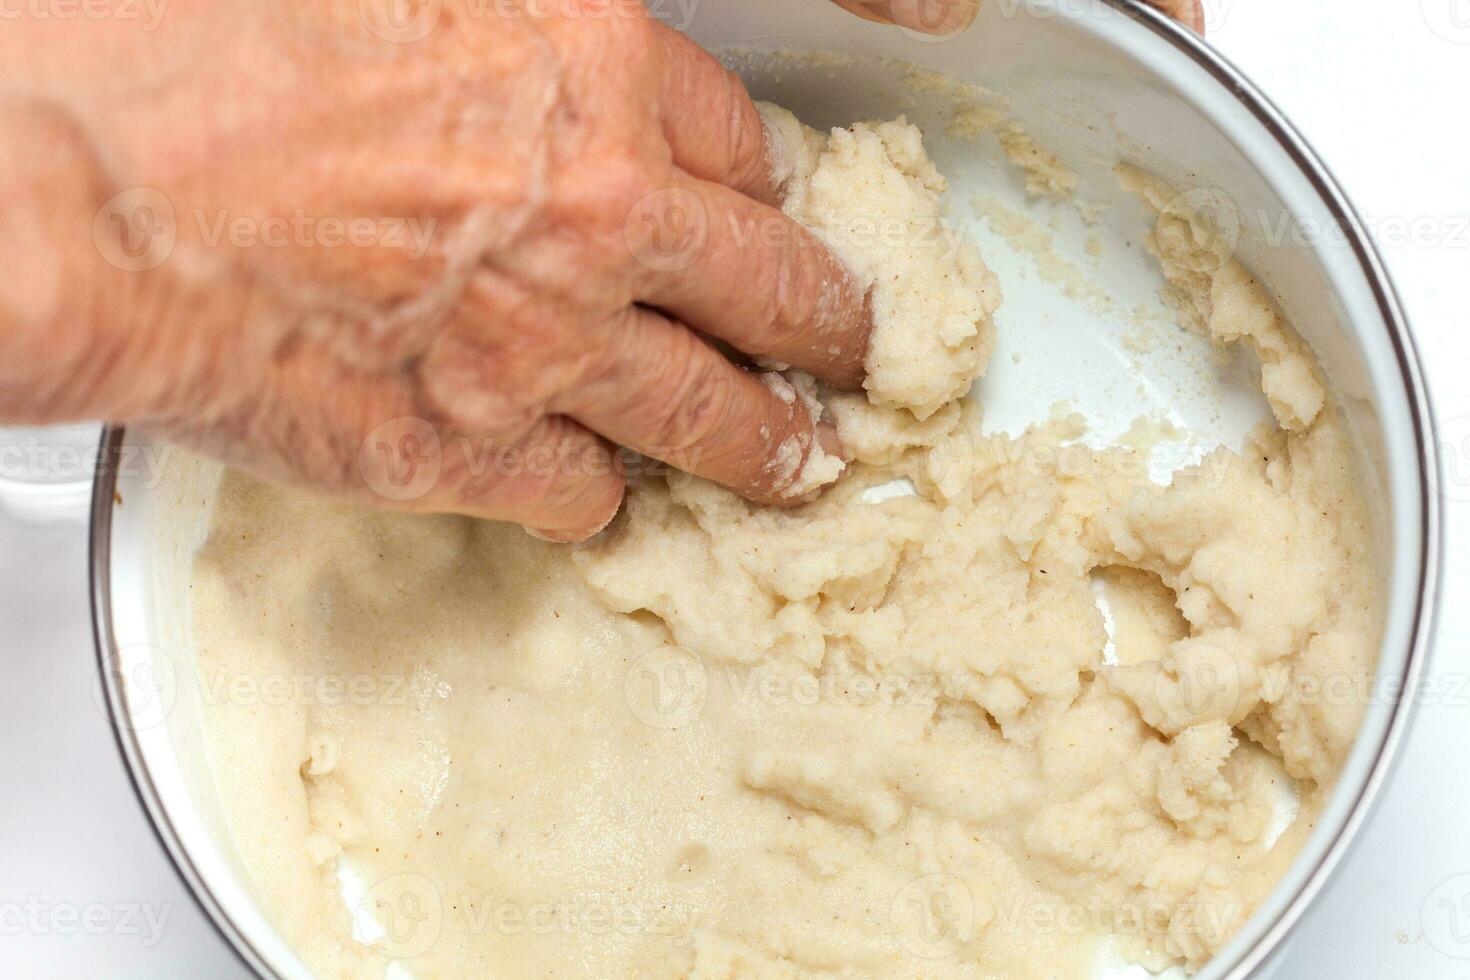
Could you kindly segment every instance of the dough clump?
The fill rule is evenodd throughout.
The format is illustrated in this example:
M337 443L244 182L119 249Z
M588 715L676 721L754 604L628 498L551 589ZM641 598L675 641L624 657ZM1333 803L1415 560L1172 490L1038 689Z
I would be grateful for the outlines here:
M376 976L393 959L417 976L753 978L1049 978L1086 975L1104 943L1147 966L1200 965L1244 922L1299 848L1353 741L1363 698L1328 696L1371 679L1379 630L1364 504L1346 438L1309 354L1234 258L1213 254L1163 216L1156 244L1184 308L1224 344L1244 340L1259 353L1277 422L1157 486L1137 448L1087 448L1083 418L1062 414L1016 438L982 431L980 405L962 398L988 357L999 290L973 248L938 221L943 185L915 129L900 119L817 135L768 107L790 213L827 241L873 289L876 324L865 394L822 396L853 459L838 484L796 511L761 510L719 487L676 473L643 475L606 533L576 549L535 542L516 529L459 519L368 513L227 475L195 582L199 669L221 792L246 864L281 930L323 976ZM319 681L281 700L207 695L277 674ZM343 861L364 881L353 911L342 904L337 876ZM385 926L369 948L351 939L350 910ZM1300 797L1300 816L1279 835L1273 817L1289 788ZM1166 189L1143 181L1144 199L1157 202ZM1111 633L1096 600L1109 596Z
M866 391L873 404L906 408L921 421L966 393L983 367L995 340L991 318L1000 302L1000 288L973 245L947 227L940 216L947 183L927 156L919 129L901 120L859 124L824 135L802 125L790 112L769 104L759 105L771 142L777 184L785 189L785 213L814 232L851 269L861 285L870 289L875 327L866 359Z

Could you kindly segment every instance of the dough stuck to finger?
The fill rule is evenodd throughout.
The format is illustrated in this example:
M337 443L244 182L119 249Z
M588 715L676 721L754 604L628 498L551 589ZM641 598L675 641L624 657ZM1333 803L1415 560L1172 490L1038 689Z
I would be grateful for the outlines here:
M770 482L782 496L794 500L807 499L842 476L846 462L823 444L819 433L817 439L803 440L794 435L788 436L778 444L765 465L771 475ZM802 401L812 422L820 425L824 409L817 396L817 383L812 377L801 372L791 372L790 377L773 371L761 374L761 379L779 399L789 404Z
M902 119L880 123L861 123L825 135L801 123L790 111L769 103L756 103L766 129L773 184L783 196L786 214L812 231L843 262L870 296L874 325L864 362L866 395L872 406L906 411L920 422L968 391L987 361L994 341L993 315L1002 300L999 285L973 245L948 228L941 214L947 183L929 160L919 130ZM846 468L843 460L817 445L797 446L789 438L774 446L768 465L786 497L805 500L838 479ZM823 415L819 384L803 372L766 373L762 378L777 394L802 398L814 420Z
M791 180L799 175L806 180L814 170L825 140L818 132L805 126L789 111L768 102L755 102L756 107L763 123L767 144L767 155L771 168L771 184L784 196Z

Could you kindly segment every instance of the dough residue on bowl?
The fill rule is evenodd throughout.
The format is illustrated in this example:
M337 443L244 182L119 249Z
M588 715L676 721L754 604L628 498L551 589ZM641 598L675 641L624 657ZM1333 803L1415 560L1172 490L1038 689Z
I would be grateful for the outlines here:
M1221 343L1247 342L1258 354L1275 421L1160 487L1148 479L1146 446L1086 447L1083 418L1064 414L1017 437L982 434L980 403L961 398L985 364L1000 290L975 251L937 219L946 184L925 155L920 131L899 119L818 134L767 108L791 214L817 231L872 288L877 325L864 394L819 393L854 460L835 487L794 512L757 508L717 486L672 472L639 476L613 526L585 546L554 546L489 522L366 512L228 474L194 581L198 664L219 788L246 866L279 928L322 976L376 975L393 959L415 976L1027 978L1086 977L1104 944L1149 967L1205 963L1271 889L1305 837L1352 744L1380 633L1366 513L1348 442L1310 354L1241 265L1167 206L1175 196L1147 174L1124 174L1161 213L1153 243L1183 312ZM1282 801L1296 795L1300 813L1281 833Z

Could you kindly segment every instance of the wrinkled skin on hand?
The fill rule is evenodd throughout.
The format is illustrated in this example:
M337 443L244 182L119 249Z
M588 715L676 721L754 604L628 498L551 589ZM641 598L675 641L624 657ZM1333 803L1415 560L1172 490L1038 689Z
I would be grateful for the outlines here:
M778 393L709 342L800 367L835 385L858 385L869 321L864 294L827 250L778 211L762 126L739 81L693 43L623 3L558 2L555 16L504 16L514 5L445 3L428 35L405 44L383 39L355 0L306 5L276 0L189 9L149 39L155 58L118 90L65 107L98 163L78 197L104 198L111 187L156 189L165 200L143 212L127 197L117 206L120 247L139 234L132 224L171 211L175 238L164 261L142 272L92 265L83 278L101 284L88 312L121 311L128 323L110 325L116 356L104 372L94 364L95 338L79 338L71 374L97 375L91 399L108 416L148 425L245 466L374 502L508 519L568 540L595 532L615 514L624 486L612 444L624 445L729 485L759 502L792 503L791 445L808 456L824 437L806 405ZM398 445L419 455L433 443L433 485L394 500L391 473ZM362 240L326 244L326 234L364 218ZM774 448L786 445L786 467L774 466Z
M739 81L686 38L619 0L560 0L553 4L445 0L431 21L387 18L390 0L197 0L170 5L153 31L118 21L23 21L0 37L0 54L18 69L0 113L0 184L11 189L0 248L13 282L0 304L0 417L37 423L92 416L146 427L254 471L377 505L513 520L559 541L592 535L615 515L625 486L623 446L724 484L760 503L794 504L801 462L837 440L805 403L731 360L754 355L800 368L839 388L859 386L870 320L866 297L828 250L779 212L762 123ZM905 14L905 4L842 3L876 17Z

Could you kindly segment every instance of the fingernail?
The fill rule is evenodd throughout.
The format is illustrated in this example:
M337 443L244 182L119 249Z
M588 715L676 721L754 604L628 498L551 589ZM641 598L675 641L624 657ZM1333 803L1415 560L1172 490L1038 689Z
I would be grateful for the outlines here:
M1202 36L1206 34L1207 28L1205 9L1205 0L1185 0L1185 20L1196 32Z
M978 12L978 0L892 0L889 4L890 17L899 26L938 37L950 37L963 31L973 23Z
M818 443L825 452L841 459L845 462L850 462L851 458L842 443L836 428L833 424L825 421L819 421L815 427Z
M525 526L524 531L534 539L549 543L561 544L574 543L582 539L581 535L574 534L570 535L566 532L542 531Z
M837 5L862 18L881 23L894 23L891 19L878 11L870 8L868 0L835 0ZM887 7L886 0L879 0L878 6Z
M557 544L566 544L579 543L589 540L604 531L613 521L621 510L622 498L619 498L618 504L601 524L589 530L580 532L564 531L546 531L523 526L523 530L530 536L540 541Z

